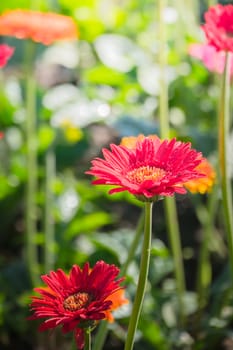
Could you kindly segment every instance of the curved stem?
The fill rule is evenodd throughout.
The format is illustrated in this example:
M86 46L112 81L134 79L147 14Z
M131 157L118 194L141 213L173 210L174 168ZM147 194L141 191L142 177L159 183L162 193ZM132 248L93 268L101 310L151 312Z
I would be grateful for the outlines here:
M231 181L227 161L228 157L228 153L227 145L229 136L230 122L230 61L230 53L226 53L226 60L221 89L220 103L219 118L219 149L220 171L220 176L222 192L222 200L224 212L225 220L225 224L227 236L229 251L230 266L231 268L232 284L233 282L233 215L232 196Z
M136 231L134 238L130 246L128 254L127 259L123 265L120 272L121 276L124 276L126 273L130 264L133 260L135 256L135 253L141 239L143 230L144 223L144 219L145 215L143 210L138 220Z
M132 312L129 323L128 331L124 350L130 350L133 348L135 333L137 328L138 322L142 307L144 297L146 288L146 285L149 267L151 246L152 224L152 207L153 203L149 202L145 202L145 221L144 236L140 266L140 270L138 284L134 302Z
M140 241L142 234L144 222L144 211L142 211L137 224L136 232L134 236L133 240L130 246L127 258L121 269L120 274L122 276L126 275L128 267L133 260L135 256L135 253ZM104 319L99 326L97 334L96 334L93 346L93 350L100 350L102 349L106 339L108 331L108 322Z
M36 122L36 84L33 72L34 45L36 45L32 42L27 42L26 88L26 143L27 165L26 164L27 172L26 204L26 254L27 266L29 270L29 274L32 285L36 285L39 280L39 267L37 259L37 247L36 243L37 223L37 208L36 204L37 182L37 145Z
M177 217L177 213L175 199L174 197L169 198L167 196L164 200L166 219L166 221L171 248L174 261L176 283L177 287L178 298L179 308L179 317L180 325L183 326L184 322L184 312L183 297L185 293L185 278L180 237L179 226ZM164 9L166 5L166 1L162 0L158 0L159 24L159 54L160 76L160 85L159 108L160 132L160 136L164 139L169 137L169 123L168 100L168 88L165 77L166 75L167 58L166 51L166 39L165 24L163 18Z

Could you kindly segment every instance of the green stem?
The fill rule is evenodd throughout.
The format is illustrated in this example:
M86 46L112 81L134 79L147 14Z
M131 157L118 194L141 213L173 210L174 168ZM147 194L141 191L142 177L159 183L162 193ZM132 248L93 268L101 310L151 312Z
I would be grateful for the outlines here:
M215 188L212 193L208 197L208 201L207 206L200 204L196 205L196 210L197 216L202 226L202 230L203 234L200 250L197 271L197 284L196 288L198 297L199 311L199 319L200 319L203 307L207 304L208 288L211 282L211 267L209 253L209 242L211 237L213 233L214 227L213 223L216 210L217 198Z
M134 236L133 240L130 246L127 258L121 269L120 276L125 276L127 272L128 268L130 264L133 260L135 256L135 253L140 241L142 234L144 222L144 212L142 212L139 218L137 225L136 232ZM104 320L103 320L99 326L97 334L96 334L93 346L93 350L100 350L102 349L106 339L108 331L108 322Z
M89 327L86 331L85 329L85 349L83 350L91 350L91 331Z
M37 247L36 243L37 225L37 208L36 204L37 184L37 145L36 122L36 84L33 71L34 53L34 42L27 42L26 88L26 141L27 163L26 167L27 171L26 205L26 254L27 266L29 270L29 275L32 285L36 285L39 280L39 267L37 257Z
M179 226L177 216L177 212L176 207L175 198L171 197L171 198L166 197L164 201L167 226L170 244L174 261L176 284L177 288L179 307L179 317L180 325L183 326L184 322L184 312L183 297L185 293L185 278L180 237ZM160 42L159 51L160 77L160 88L159 105L160 135L162 139L169 138L169 123L168 100L168 88L165 77L166 75L167 58L166 55L166 37L165 26L162 15L163 17L164 8L166 5L165 1L159 0L158 4L159 16L159 44Z
M216 0L207 0L207 3L208 7L212 6L217 4L218 1Z
M135 333L137 328L138 322L142 307L144 297L146 288L146 285L149 267L151 246L152 226L152 209L153 203L149 202L145 202L145 217L144 236L140 266L140 270L138 284L134 302L132 312L129 323L128 331L124 350L130 350L133 348Z
M141 239L143 230L144 222L144 216L145 218L144 211L143 211L140 216L138 220L136 231L128 253L127 259L121 269L121 276L125 276L127 272L128 268L130 264L134 259L135 257L135 253Z
M104 344L107 337L108 331L108 322L105 320L103 320L98 327L98 331L95 337L93 346L93 350L100 350L102 349Z
M233 219L232 212L233 214L231 182L227 161L229 154L227 147L229 137L230 121L230 59L230 53L226 53L226 60L221 89L220 103L219 118L219 149L220 171L220 176L222 192L222 200L224 212L225 220L225 225L228 243L230 264L231 270L232 282L233 284Z
M55 246L55 235L54 226L53 209L52 205L53 201L52 182L55 177L55 157L53 149L50 147L47 152L45 162L46 169L45 188L45 248L44 246L45 252L45 272L53 270L55 261L55 256L54 252Z
M178 314L179 316L178 321L181 327L183 327L185 319L184 308L184 296L186 287L185 286L185 279L183 262L182 255L182 251L180 239L179 225L178 223L176 205L174 197L166 197L164 201L165 207L166 221L168 230L169 240L171 247L174 264L175 275L177 291L178 303Z

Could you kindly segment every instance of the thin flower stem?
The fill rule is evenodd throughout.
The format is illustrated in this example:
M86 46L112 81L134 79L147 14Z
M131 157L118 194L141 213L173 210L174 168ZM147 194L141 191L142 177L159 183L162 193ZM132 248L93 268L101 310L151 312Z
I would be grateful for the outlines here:
M36 204L37 182L37 145L36 122L36 84L33 72L34 52L34 43L29 41L27 43L26 88L26 142L27 162L26 169L27 167L26 210L26 258L29 275L32 285L36 285L39 280L39 267L37 257L36 235L37 231L37 208Z
M177 291L178 305L178 322L181 328L184 326L185 319L184 310L184 303L185 285L184 269L182 256L182 252L180 238L179 226L177 216L176 204L174 199L172 196L171 198L167 197L164 202L165 206L166 219L168 231L170 245L171 245L172 254L174 262L175 275Z
M143 229L144 223L144 217L145 219L144 211L142 211L142 212L138 220L138 221L135 234L128 253L127 259L121 269L121 273L120 271L121 276L124 276L127 272L129 266L132 261L134 260L136 251L142 236Z
M207 3L208 7L212 6L217 4L218 1L216 0L207 0Z
M51 146L46 153L45 165L46 169L45 188L45 248L44 246L45 252L45 272L47 272L54 269L55 257L54 248L55 250L55 237L54 224L53 211L52 213L53 208L52 204L53 202L52 183L55 177L55 157L54 152Z
M232 282L233 284L233 218L232 193L230 177L229 170L227 162L229 154L227 147L229 137L230 123L230 57L231 53L227 53L221 89L220 103L219 118L219 149L220 171L220 176L222 192L222 200L224 212L225 220L225 224L228 243L230 264L231 270Z
M175 200L172 196L171 198L166 197L164 201L167 226L172 253L174 261L176 283L177 287L178 298L179 306L179 322L182 327L184 323L184 312L183 297L185 293L185 278L180 237L179 226L177 217L177 213ZM167 64L166 45L166 31L165 24L163 18L163 14L166 2L162 0L158 0L159 24L159 45L159 54L160 76L160 85L159 108L160 132L161 138L169 138L169 131L168 94L168 87L166 81L166 68Z
M144 236L140 266L140 270L138 284L134 302L132 312L129 323L128 331L124 350L130 350L133 348L135 333L137 328L138 322L142 307L144 297L146 288L146 285L149 267L151 246L152 226L152 210L153 202L145 202L145 217Z
M136 250L139 244L140 240L142 236L144 221L144 212L143 210L138 220L136 231L128 253L127 259L123 265L121 269L120 276L125 276L127 272L128 268L130 264L134 259ZM96 334L93 346L93 350L100 350L102 349L106 339L108 331L108 322L104 319L99 326L97 334Z
M196 289L198 298L199 310L199 319L201 318L202 310L207 303L208 288L210 284L211 280L211 268L209 256L209 241L214 229L213 220L214 222L214 216L216 212L216 208L217 200L216 191L214 188L212 192L208 197L207 207L200 203L195 206L196 210L197 216L202 226L203 231L203 235L201 244L200 248L198 264L197 271L197 284Z
M89 328L85 330L85 349L83 350L91 350L91 332L90 328Z

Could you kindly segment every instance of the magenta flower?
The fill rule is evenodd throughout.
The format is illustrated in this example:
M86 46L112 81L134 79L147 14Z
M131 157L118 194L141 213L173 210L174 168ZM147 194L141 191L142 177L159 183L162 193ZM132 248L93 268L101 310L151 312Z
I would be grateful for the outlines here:
M233 52L233 5L225 5L217 4L217 5L210 7L208 11L204 15L205 19L205 23L202 27L205 33L208 43L209 44L215 47L217 51L226 51Z
M90 170L85 173L98 177L92 184L105 184L115 186L108 192L111 194L116 192L127 191L133 194L142 201L151 201L155 200L157 196L171 196L177 193L183 194L187 192L184 187L184 183L192 179L203 177L196 169L197 165L202 161L202 154L192 149L190 143L180 142L175 139L169 140L161 140L157 137L149 137L139 138L134 148L131 148L121 145L110 144L111 150L103 149L103 154L105 159L97 158L92 161L92 166Z
M5 44L1 44L0 47L0 68L4 67L10 58L13 54L14 50L15 49Z

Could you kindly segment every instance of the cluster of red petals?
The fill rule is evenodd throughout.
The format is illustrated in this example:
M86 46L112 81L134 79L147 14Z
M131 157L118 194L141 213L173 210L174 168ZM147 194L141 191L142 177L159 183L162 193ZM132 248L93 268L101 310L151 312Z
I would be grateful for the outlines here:
M109 192L110 194L115 192L128 191L142 200L154 200L153 197L162 196L171 196L175 193L186 194L184 183L192 179L198 178L203 176L196 168L201 161L202 157L201 153L191 149L190 143L180 142L175 139L169 140L161 140L157 137L144 137L138 138L134 148L121 145L110 144L111 150L103 149L104 159L97 158L92 161L92 168L85 173L98 177L92 184L104 184L115 186Z
M7 62L13 54L14 50L15 49L5 44L1 44L0 47L0 68L4 67L5 66Z
M17 9L15 10L7 11L0 16L0 35L8 36L12 36L21 39L30 39L36 42L41 43L45 45L49 45L55 42L55 41L76 39L78 35L76 25L72 18L62 15L54 13L45 13L37 11L29 10Z
M35 313L28 319L46 319L40 326L38 330L43 331L48 329L52 329L60 325L62 326L62 332L66 333L70 331L74 331L76 341L78 349L84 348L84 329L94 325L96 321L107 318L106 313L112 310L112 303L111 296L118 291L123 289L120 285L121 279L116 279L119 273L119 269L114 265L109 265L102 261L98 261L91 270L87 262L82 269L76 265L73 266L69 275L65 274L61 268L41 277L47 287L34 288L41 296L32 296L31 310Z
M217 4L217 5L210 7L208 11L204 15L205 19L205 23L202 27L205 33L208 43L213 46L219 51L226 51L233 52L233 5L225 5Z
M202 61L206 67L209 71L219 73L217 74L222 74L224 70L225 65L226 53L223 51L217 51L215 47L211 45L205 44L191 44L188 51L190 55ZM233 58L231 55L230 57L230 71L231 77L233 74Z

